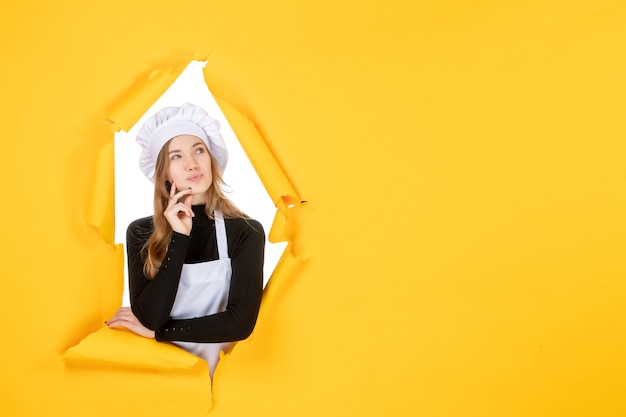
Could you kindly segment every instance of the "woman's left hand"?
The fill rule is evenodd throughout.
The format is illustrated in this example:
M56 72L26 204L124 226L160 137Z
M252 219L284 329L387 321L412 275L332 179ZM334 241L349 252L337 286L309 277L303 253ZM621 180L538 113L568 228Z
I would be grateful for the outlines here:
M141 336L148 338L155 338L155 331L149 329L142 325L133 313L130 307L121 307L112 318L105 322L110 328L123 327Z

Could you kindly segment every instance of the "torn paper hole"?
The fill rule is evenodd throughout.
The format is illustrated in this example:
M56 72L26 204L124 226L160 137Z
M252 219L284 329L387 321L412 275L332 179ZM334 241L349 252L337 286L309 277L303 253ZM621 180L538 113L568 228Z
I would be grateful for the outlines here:
M209 79L202 77L205 63L194 61L187 65L153 71L140 90L122 97L106 121L114 133L126 128L130 134L117 134L115 140L115 162L112 146L106 145L99 155L94 186L87 216L88 222L98 229L107 242L113 242L113 213L101 208L103 192L106 201L112 201L113 189L117 188L115 199L118 204L116 208L117 242L123 242L126 225L136 218L152 214L152 183L145 179L138 168L139 146L134 143L134 134L145 118L162 107L190 102L200 105L223 124L222 131L231 155L224 179L232 187L232 200L251 216L262 222L270 242L285 242L280 245L266 245L265 283L271 275L272 284L265 290L257 323L261 322L268 308L280 295L286 281L294 275L304 260L303 254L295 254L290 244L293 229L289 227L289 211L303 203L253 123L225 100L218 100L218 108L208 90ZM121 359L114 353L128 350L120 332L105 333L109 330L105 327L88 336L65 354L66 363L80 366L105 364L142 369L162 366L158 363ZM114 302L105 301L105 318L113 306L119 307L117 298ZM239 141L232 132L231 125L235 127L247 154L242 151ZM187 366L172 357L177 370ZM159 350L162 346L156 342L148 350ZM257 185L253 187L238 186L238 182ZM125 305L129 304L127 289L123 300ZM114 164L116 169L115 176L110 173ZM244 163L230 163L237 158ZM250 199L240 199L237 192ZM171 95L178 91L181 96ZM244 170L252 175L243 175Z

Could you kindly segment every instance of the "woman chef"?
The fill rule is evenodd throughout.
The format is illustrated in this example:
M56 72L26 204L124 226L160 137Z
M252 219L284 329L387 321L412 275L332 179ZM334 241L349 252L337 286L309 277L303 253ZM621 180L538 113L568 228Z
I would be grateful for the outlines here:
M171 342L207 360L212 377L221 351L228 351L236 341L248 338L255 325L262 295L262 275L265 237L261 224L242 213L224 194L222 175L228 159L228 153L219 131L219 123L198 106L184 103L181 107L165 107L147 120L137 135L137 141L141 147L140 167L147 178L154 182L154 216L136 220L129 225L127 232L128 267L131 308L121 307L106 324L111 327L124 327L142 336Z

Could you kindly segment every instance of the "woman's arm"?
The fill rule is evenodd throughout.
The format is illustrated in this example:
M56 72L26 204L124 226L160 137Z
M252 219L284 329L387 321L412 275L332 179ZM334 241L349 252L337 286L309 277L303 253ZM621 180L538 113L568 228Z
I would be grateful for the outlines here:
M232 274L228 300L225 311L203 317L188 319L170 320L156 331L156 339L160 341L220 342L243 340L249 336L255 326L262 297L263 271L265 237L261 224L253 220L241 220L245 225L236 236L229 236L229 250L232 268Z
M161 327L168 321L177 291L183 264L189 241L189 236L174 232L170 241L167 253L160 268L155 277L151 280L144 275L143 268L145 258L142 254L143 247L152 230L150 217L132 222L127 229L127 249L130 299L132 311L139 321L148 329L155 330Z

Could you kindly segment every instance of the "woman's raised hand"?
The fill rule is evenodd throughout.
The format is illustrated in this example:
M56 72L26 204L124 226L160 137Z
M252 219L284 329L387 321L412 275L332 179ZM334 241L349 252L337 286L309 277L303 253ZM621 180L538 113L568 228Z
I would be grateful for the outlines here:
M189 235L192 227L192 217L195 216L191 208L192 192L192 188L177 192L175 184L172 184L169 201L164 213L164 215L174 231L182 234Z
M141 336L148 338L155 338L155 331L149 329L142 325L132 312L131 308L127 307L120 307L113 317L105 322L110 328L123 327Z

